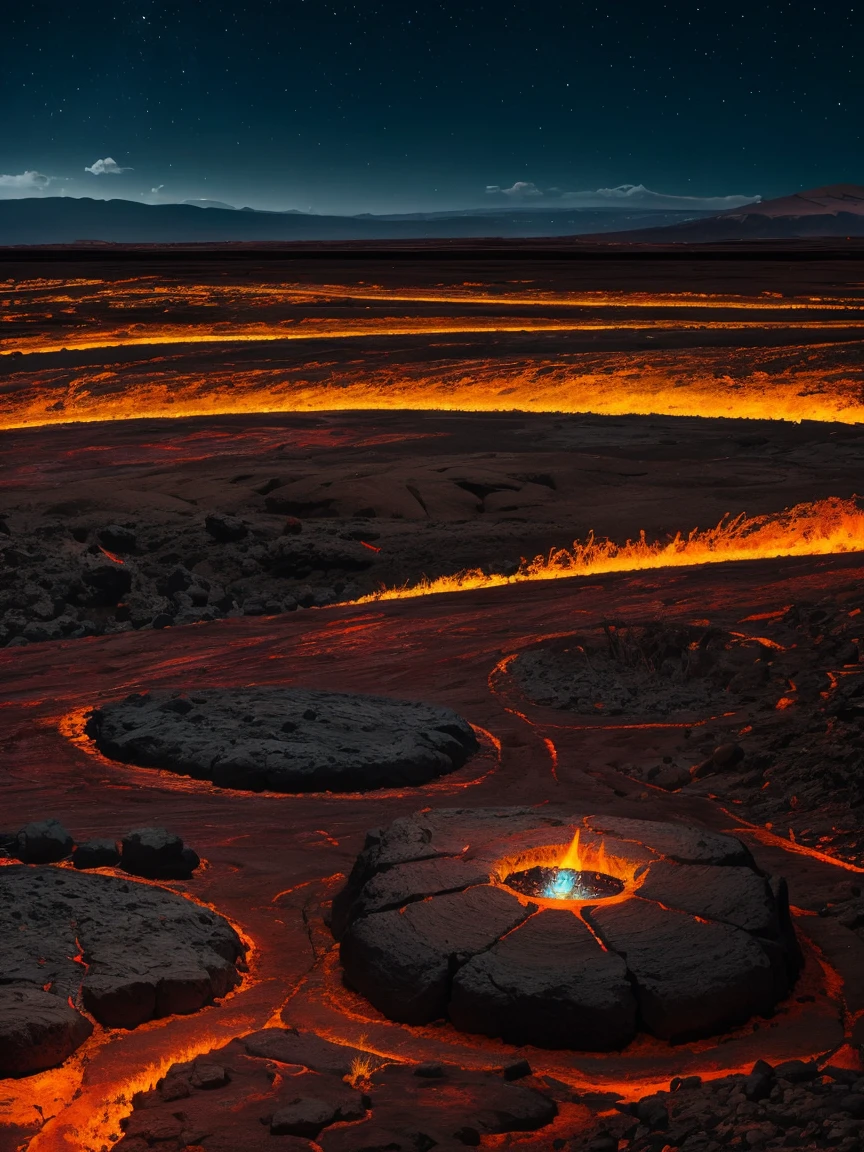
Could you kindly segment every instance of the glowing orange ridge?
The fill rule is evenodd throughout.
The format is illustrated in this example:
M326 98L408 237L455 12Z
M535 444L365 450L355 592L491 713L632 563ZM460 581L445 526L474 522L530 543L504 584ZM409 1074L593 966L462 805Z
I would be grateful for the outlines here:
M695 529L685 536L679 533L670 541L648 541L643 531L637 540L620 545L608 540L597 540L592 534L583 542L575 541L570 549L553 550L547 555L524 561L513 577L472 569L398 588L381 589L351 602L357 604L450 592L491 588L521 582L732 561L766 559L784 556L812 556L864 551L864 513L855 500L831 499L801 504L775 515L725 517L716 527L705 530Z

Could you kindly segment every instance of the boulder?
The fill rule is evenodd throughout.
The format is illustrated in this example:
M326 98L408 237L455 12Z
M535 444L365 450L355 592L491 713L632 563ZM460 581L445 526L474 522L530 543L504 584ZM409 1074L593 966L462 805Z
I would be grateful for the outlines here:
M33 985L0 985L0 1075L14 1075L31 1074L59 1065L79 1047L92 1033L93 1027L89 1020L71 1006L65 999Z
M70 834L60 822L53 818L28 824L17 833L15 855L25 863L34 864L52 863L68 857L73 849L73 840Z

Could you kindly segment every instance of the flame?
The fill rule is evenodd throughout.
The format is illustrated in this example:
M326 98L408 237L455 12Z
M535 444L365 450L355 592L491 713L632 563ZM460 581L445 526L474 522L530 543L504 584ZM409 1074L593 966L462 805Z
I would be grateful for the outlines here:
M487 588L521 582L736 561L766 559L791 556L815 556L864 551L864 512L854 499L835 498L800 504L779 514L726 516L713 529L695 529L685 536L678 532L671 541L648 541L643 531L637 540L620 545L608 540L599 540L591 533L584 542L574 541L571 549L562 548L523 562L515 575L509 576L472 569L419 582L415 585L381 589L350 602L357 604Z

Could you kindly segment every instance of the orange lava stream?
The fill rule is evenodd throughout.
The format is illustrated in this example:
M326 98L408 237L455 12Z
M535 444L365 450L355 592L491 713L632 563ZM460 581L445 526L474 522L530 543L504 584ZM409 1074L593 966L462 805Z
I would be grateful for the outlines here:
M491 318L410 318L388 317L363 320L304 320L286 324L145 325L89 332L67 331L58 336L24 336L6 341L0 356L44 354L126 347L303 341L308 340L448 335L477 333L580 332L634 330L717 331L776 330L785 329L822 331L864 329L864 320L858 318L828 321L713 320L624 320L617 318L606 320L559 320L528 317L509 319Z
M383 589L351 602L356 604L502 586L513 583L704 564L794 556L812 556L864 551L864 513L855 500L832 498L812 503L801 504L783 512L755 517L725 517L716 527L705 530L695 529L685 536L679 533L670 541L648 541L643 532L638 539L621 545L589 536L585 542L575 541L570 549L560 549L524 562L516 575L509 576L472 569L399 588Z
M484 283L464 283L460 286L439 286L435 289L403 288L386 289L380 284L330 284L304 285L293 282L280 283L190 284L160 282L157 276L144 276L125 281L92 279L20 281L10 288L13 299L2 302L6 305L105 302L114 307L123 306L124 299L138 306L143 302L164 303L302 303L309 302L338 304L342 301L362 301L470 305L536 306L553 304L565 307L728 309L784 311L861 309L863 300L857 296L820 296L788 297L767 291L756 297L738 294L679 292L577 291L500 287L493 291ZM522 280L510 284L526 284ZM26 295L26 300L14 299Z
M293 368L276 365L252 369L216 364L204 371L190 373L181 363L155 358L133 369L120 363L98 368L24 370L20 360L5 378L0 429L126 419L365 410L564 413L592 413L600 415L654 415L791 421L811 420L855 424L864 422L864 379L857 344L826 346L787 345L778 349L709 348L572 354L561 358L446 360L442 350L432 349L422 367L408 365L362 368L312 362Z

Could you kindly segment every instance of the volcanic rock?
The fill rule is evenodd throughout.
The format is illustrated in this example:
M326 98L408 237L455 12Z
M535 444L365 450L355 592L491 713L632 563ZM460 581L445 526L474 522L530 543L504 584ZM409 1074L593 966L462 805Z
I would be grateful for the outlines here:
M200 863L200 858L192 849L185 847L181 838L162 828L140 828L130 832L122 839L121 866L128 873L152 879L188 879Z
M585 913L608 947L626 959L627 968L636 981L641 1024L654 1035L671 1040L715 1033L757 1014L770 1013L775 1001L771 961L763 948L748 934L727 924L706 922L637 898L622 903L594 906Z
M69 1005L67 1001L36 986L27 984L9 984L0 986L0 1075L17 1075L34 1073L60 1064L80 1046L92 1033L93 1027L89 1020Z
M460 1030L486 1034L516 1044L608 1050L625 1046L640 1028L666 1039L720 1031L755 1014L768 1014L794 983L800 960L783 879L762 877L741 841L692 826L603 816L576 816L543 808L425 810L370 832L343 890L333 900L331 925L340 947L344 981L394 1020L418 1024L446 1016ZM580 851L603 853L609 868L621 868L619 887L578 906L582 920L573 915L572 901L532 894L544 909L507 887L508 877L519 868L561 860L578 830Z
M212 538L219 542L232 542L244 539L248 534L248 527L241 519L220 513L213 513L205 517L205 529Z
M182 897L153 886L97 874L82 874L68 869L8 865L0 871L0 931L5 942L0 961L0 982L23 984L40 989L47 984L60 1002L82 995L85 1009L105 1026L131 1028L153 1017L193 1012L229 991L240 979L235 965L244 949L232 927L219 916Z
M366 1054L358 1049L333 1043L311 1032L301 1032L296 1029L288 1028L268 1028L244 1037L242 1042L247 1053L252 1056L288 1064L302 1065L316 1072L331 1074L341 1078L349 1074L353 1060Z
M531 1044L544 1047L598 1050L623 1048L636 1033L636 1002L627 975L627 966L618 954L601 951L588 928L568 911L545 910L530 919L493 946L461 967L454 977L448 1017L459 1030L499 1037L515 1045Z
M418 785L460 767L479 745L469 724L449 709L423 703L300 689L201 689L187 697L163 692L134 695L93 710L86 729L104 755L126 762L167 769L227 787L294 792L332 789L345 791L391 786Z
M639 887L639 896L678 910L726 922L757 936L776 939L780 930L777 905L767 880L750 869L742 867L715 867L707 865L679 865L667 860L651 864L646 877Z
M537 906L523 906L513 895L487 885L407 905L404 909L373 914L351 924L341 942L340 950L346 981L392 1019L413 1024L427 1023L444 1015L449 1001L452 969L489 947L524 920Z
M114 841L109 839L92 839L77 845L73 853L72 862L75 868L81 870L100 867L113 867L120 863L121 856Z
M46 820L28 824L17 833L15 855L25 863L34 864L53 863L66 857L73 851L73 839L67 830L55 819L51 818Z

